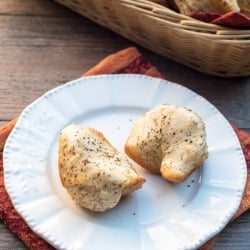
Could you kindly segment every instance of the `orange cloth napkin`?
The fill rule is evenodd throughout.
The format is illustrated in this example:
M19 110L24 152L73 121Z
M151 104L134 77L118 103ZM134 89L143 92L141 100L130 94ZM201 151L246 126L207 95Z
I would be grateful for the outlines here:
M14 120L0 128L0 218L9 228L9 229L21 239L28 249L37 250L50 250L55 249L38 236L30 229L22 218L18 214L13 206L4 186L3 169L4 168L2 158L4 144L8 136L15 124L16 120ZM148 61L143 57L137 49L132 47L123 50L108 56L99 63L84 74L83 76L102 74L134 73L147 75L160 78L164 78L162 74ZM248 166L248 170L250 167L250 135L236 128L234 128L240 140L246 159ZM237 213L233 219L234 219L241 214L250 208L250 175L248 172L248 182L241 205ZM215 236L200 249L205 250L210 249L216 240Z

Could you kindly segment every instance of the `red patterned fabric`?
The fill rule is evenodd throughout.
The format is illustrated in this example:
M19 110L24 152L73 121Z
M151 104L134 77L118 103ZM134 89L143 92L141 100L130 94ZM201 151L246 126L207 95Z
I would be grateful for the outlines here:
M220 14L216 13L212 13L201 11L196 11L192 12L190 16L201 21L209 23L213 21L215 19L221 16Z
M249 170L250 172L250 135L244 131L239 129L235 127L234 128L234 129L240 140L241 145L243 150L243 154L244 153L247 165L247 167Z
M250 18L243 14L244 13L236 12L229 12L213 20L211 23L214 24L225 26L233 28L249 29L250 27Z
M194 11L190 16L196 19L206 22L210 23L224 26L233 28L244 29L249 29L250 27L250 18L244 14L239 12L232 11L222 15L223 14L204 12L206 11Z
M164 76L154 67L142 56L140 56L137 58L124 68L123 68L116 73L124 74L126 73L139 74L150 75L148 76L156 77L164 79Z

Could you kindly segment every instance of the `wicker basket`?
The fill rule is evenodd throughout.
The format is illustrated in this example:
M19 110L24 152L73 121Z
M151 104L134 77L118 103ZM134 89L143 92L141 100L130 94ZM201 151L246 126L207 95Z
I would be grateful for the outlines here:
M232 29L217 25L205 23L180 14L158 4L145 0L67 0L54 0L64 5L99 24L106 27L119 34L147 48L156 53L174 60L180 63L202 72L214 75L226 77L233 77L250 76L250 30L244 30Z

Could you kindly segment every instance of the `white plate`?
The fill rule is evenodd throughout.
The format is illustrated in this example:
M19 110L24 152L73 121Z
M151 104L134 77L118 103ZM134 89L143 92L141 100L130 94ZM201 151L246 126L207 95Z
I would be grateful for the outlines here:
M76 80L50 91L29 106L24 110L13 131L9 137L4 150L4 169L5 185L16 209L33 230L57 249L92 250L150 250L195 249L222 229L230 219L239 206L246 180L246 166L243 154L238 140L231 126L219 111L205 99L184 87L176 84L154 78L138 75L103 75ZM185 106L195 111L204 119L207 129L207 139L209 150L209 156L202 168L195 171L187 180L180 184L171 184L161 178L146 171L140 170L147 180L143 188L124 198L116 208L104 213L91 213L77 206L71 199L60 183L57 164L58 136L60 130L70 123L74 122L83 125L90 125L102 131L119 150L123 150L124 143L135 120L150 108L163 103L169 103Z

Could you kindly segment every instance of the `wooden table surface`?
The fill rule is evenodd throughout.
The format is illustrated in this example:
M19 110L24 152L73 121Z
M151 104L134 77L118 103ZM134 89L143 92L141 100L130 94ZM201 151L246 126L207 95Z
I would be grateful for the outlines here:
M166 75L167 80L173 81L183 85L199 93L215 105L233 124L250 132L250 77L244 78L227 79L210 76L197 72L153 53L78 15L50 0L0 0L0 126L19 115L25 106L50 89L68 81L76 78L106 56L129 46L136 46L151 63L158 67L160 71ZM250 212L247 212L224 230L213 249L227 249L250 250ZM0 222L0 250L25 249L24 245L14 236L9 231L5 225Z

